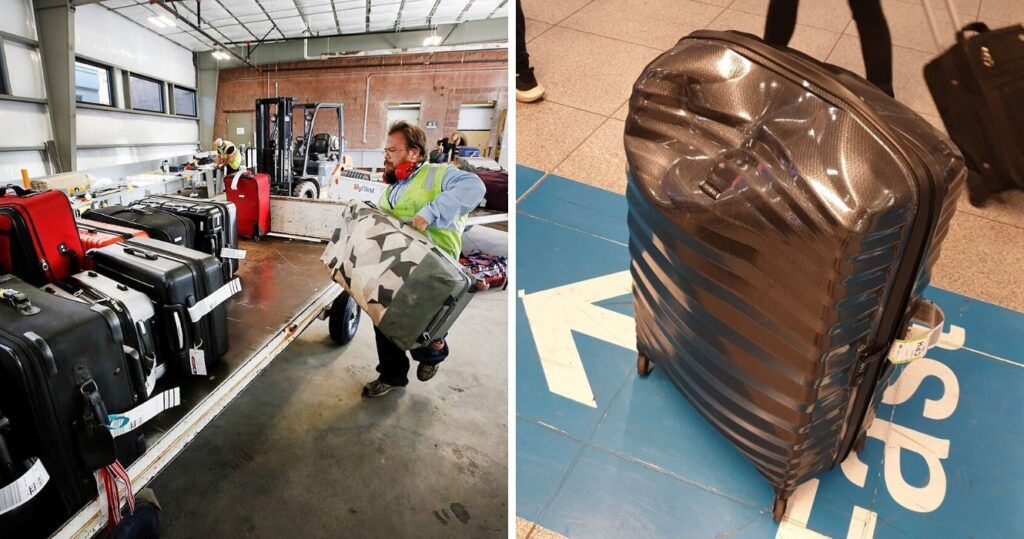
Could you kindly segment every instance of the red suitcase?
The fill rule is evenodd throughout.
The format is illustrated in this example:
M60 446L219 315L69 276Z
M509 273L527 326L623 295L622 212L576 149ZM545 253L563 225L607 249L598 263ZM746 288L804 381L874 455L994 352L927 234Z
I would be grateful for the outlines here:
M127 239L142 237L149 237L148 233L141 230L84 219L79 219L76 224L84 251L122 242Z
M74 214L67 196L57 190L31 191L11 185L0 187L0 274L11 273L36 286L68 278L79 271L84 253L75 223Z
M235 204L237 212L237 224L238 236L257 240L271 231L270 208L270 175L245 171L230 177L225 188L227 199Z

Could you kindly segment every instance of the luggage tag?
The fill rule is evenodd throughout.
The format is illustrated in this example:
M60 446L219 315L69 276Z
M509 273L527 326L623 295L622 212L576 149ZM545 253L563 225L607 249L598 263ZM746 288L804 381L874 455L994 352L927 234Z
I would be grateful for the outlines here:
M36 459L34 464L20 477L12 483L0 489L0 516L28 502L40 492L49 480L49 475L40 459Z
M200 319L229 298L241 291L241 283L239 278L235 278L211 294L188 309L188 313L192 322L198 322Z
M221 247L220 254L221 258L227 258L231 259L244 260L246 257L247 251L239 249L235 249L226 247Z
M904 364L922 358L929 349L940 343L944 321L944 314L940 308L933 303L918 299L912 307L911 319L927 325L916 324L911 326L903 338L894 340L887 355L889 361L895 364ZM959 334L951 336L954 340L960 337Z
M207 376L207 371L205 359L205 353L197 344L197 346L189 350L189 357L191 374L201 376Z
M133 430L155 417L164 411L179 405L181 401L180 396L180 388L175 388L165 391L149 399L140 405L126 412L118 414L110 414L108 418L110 423L107 427L110 431L112 436L117 437Z

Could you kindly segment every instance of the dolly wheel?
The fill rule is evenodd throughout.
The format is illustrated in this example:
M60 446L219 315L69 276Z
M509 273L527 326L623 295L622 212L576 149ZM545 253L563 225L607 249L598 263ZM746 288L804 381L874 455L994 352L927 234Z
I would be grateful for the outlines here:
M776 523L780 523L782 519L785 514L787 506L788 501L780 496L776 496L773 509L773 517Z
M637 372L640 377L646 377L653 371L654 365L645 354L638 354L637 361Z
M361 311L355 301L348 292L344 292L334 300L328 314L328 319L329 333L332 340L339 345L344 345L349 343L357 332L361 315Z

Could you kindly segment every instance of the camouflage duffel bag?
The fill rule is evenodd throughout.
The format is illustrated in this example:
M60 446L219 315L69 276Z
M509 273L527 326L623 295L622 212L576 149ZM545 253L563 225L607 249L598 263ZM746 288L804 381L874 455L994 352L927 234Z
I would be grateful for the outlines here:
M424 346L434 339L442 338L469 302L473 279L458 262L432 244L425 235L365 202L351 201L343 207L344 217L339 228L335 230L321 259L331 270L332 279L341 284L380 330L397 345L408 350Z

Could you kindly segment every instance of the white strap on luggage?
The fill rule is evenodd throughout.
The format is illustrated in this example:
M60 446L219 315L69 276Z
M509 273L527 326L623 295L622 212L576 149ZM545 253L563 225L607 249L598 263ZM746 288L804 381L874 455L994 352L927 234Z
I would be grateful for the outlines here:
M231 190L237 190L238 186L238 183L240 178L245 171L244 168L243 170L239 170L235 175L234 173L231 184Z
M149 399L140 405L124 413L109 415L110 425L107 427L115 438L137 428L166 410L179 405L181 401L180 396L180 388L175 388L165 391Z
M888 359L895 364L907 363L922 358L929 349L940 343L944 321L944 313L936 304L923 300L916 300L911 312L911 320L923 323L924 325L912 325L904 337L895 340L887 355Z
M34 464L14 482L0 489L0 516L13 510L29 501L40 492L49 480L49 475L41 460L37 459Z
M219 254L221 258L224 258L240 260L245 260L247 252L244 250L225 247L222 247Z
M938 51L942 52L945 46L941 37L941 33L938 27L935 15L930 4L931 0L922 0L924 11L933 35ZM958 31L962 28L953 0L945 0L945 2L954 26L954 33Z
M241 291L241 284L239 279L235 278L211 294L188 309L188 312L192 322L197 322L204 316L212 311L218 306L231 297Z

